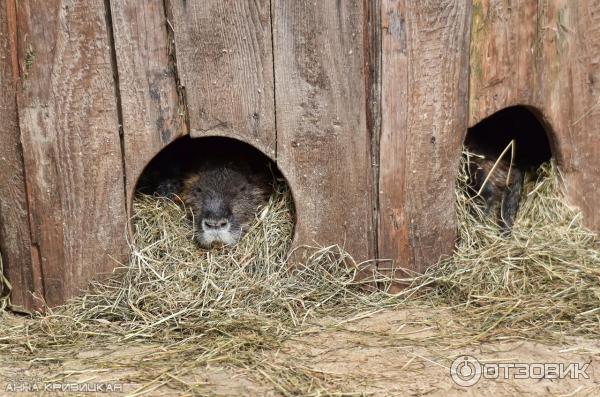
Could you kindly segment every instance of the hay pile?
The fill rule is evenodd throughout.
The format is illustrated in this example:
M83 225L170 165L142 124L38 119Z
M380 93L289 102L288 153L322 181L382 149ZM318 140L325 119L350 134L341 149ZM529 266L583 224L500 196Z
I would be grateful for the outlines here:
M135 367L146 366L148 376L140 380L148 385L167 384L181 388L180 379L189 370L211 364L231 365L251 369L253 376L270 381L277 379L277 389L304 394L318 387L319 382L291 363L285 368L278 368L260 360L262 351L276 348L293 334L302 330L302 325L316 316L354 314L356 309L367 305L372 301L353 280L358 268L347 254L337 247L314 249L305 266L290 272L286 262L293 234L294 216L291 196L285 184L279 183L267 206L261 211L254 225L236 246L209 252L199 248L193 240L194 231L184 209L174 202L165 199L141 195L135 199L133 220L135 233L130 262L108 282L92 285L89 292L51 313L26 323L7 321L0 325L0 350L18 357L24 353L44 360L59 361L91 346L97 349L107 346L156 343L163 346L159 362L150 361L136 362ZM100 357L92 364L105 368L116 365ZM185 384L186 389L200 391L203 385Z
M428 296L450 305L461 314L456 318L479 339L512 336L532 339L559 338L564 335L579 335L600 336L600 248L596 235L583 227L581 215L565 203L560 174L553 162L544 164L526 184L513 230L509 237L503 237L499 231L499 226L483 213L482 206L468 194L466 186L468 175L463 161L456 192L456 209L459 222L459 239L453 256L441 262L415 281L416 288L422 291L424 287L432 287L427 292Z
M566 335L600 336L600 254L597 237L581 226L581 216L564 203L558 171L551 163L543 167L538 178L527 184L512 235L506 239L466 192L466 168L463 163L456 192L459 236L455 255L434 266L425 274L409 280L412 284L402 294L391 296L382 291L368 294L353 280L358 268L350 256L337 246L314 249L305 266L290 272L286 262L293 232L294 215L289 191L281 182L269 203L260 213L255 224L237 246L213 251L201 250L193 241L193 230L183 208L169 200L139 195L134 204L135 239L129 263L107 282L93 285L87 294L46 315L22 322L4 313L0 326L0 352L21 360L23 356L58 361L91 345L96 347L155 343L161 346L160 357L152 361L142 360L135 364L148 367L141 380L149 388L164 384L194 392L206 391L201 384L187 383L181 380L186 371L210 364L229 365L246 369L257 379L273 383L282 394L317 394L328 390L324 381L292 361L277 366L262 359L262 353L276 349L293 336L304 332L309 325L314 330L318 319L328 316L339 319L360 318L362 313L406 307L450 307L460 315L447 324L432 323L439 331L432 341L446 335L449 343L468 343L512 337L550 340ZM87 360L90 366L124 365L97 360ZM382 277L378 281L384 284L390 282Z

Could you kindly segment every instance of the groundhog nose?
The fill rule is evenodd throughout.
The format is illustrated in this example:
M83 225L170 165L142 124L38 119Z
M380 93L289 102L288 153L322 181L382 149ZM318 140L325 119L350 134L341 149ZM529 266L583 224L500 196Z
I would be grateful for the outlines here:
M221 219L214 219L207 218L203 219L202 224L203 229L208 230L216 230L214 231L220 230L227 229L229 225L229 221L228 220L223 218Z

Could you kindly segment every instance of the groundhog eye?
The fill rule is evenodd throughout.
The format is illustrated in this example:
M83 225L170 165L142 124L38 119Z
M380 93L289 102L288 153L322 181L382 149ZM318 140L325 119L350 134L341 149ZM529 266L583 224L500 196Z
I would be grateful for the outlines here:
M242 185L242 187L241 185L239 191L242 192L246 191L247 187L246 185Z

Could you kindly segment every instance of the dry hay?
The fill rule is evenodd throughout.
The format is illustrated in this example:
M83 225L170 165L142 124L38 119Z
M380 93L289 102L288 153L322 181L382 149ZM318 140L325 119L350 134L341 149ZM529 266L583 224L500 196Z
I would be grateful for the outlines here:
M7 279L4 274L3 262L1 252L0 255L0 313L6 309L10 306L10 298L11 284Z
M384 292L365 293L360 282L353 281L359 267L339 246L314 248L305 265L290 272L286 262L293 231L293 212L290 193L282 182L251 230L237 246L213 251L200 250L192 240L194 232L184 210L177 203L149 196L139 196L134 203L135 238L130 261L107 282L93 285L88 293L45 315L23 322L5 314L0 329L0 351L19 359L25 354L34 361L60 360L88 346L159 344L162 350L151 360L138 361L135 365L146 368L138 380L147 385L140 393L165 384L187 392L204 393L206 386L182 380L187 371L210 364L227 365L248 369L250 376L272 383L283 394L308 394L331 393L327 382L292 360L275 365L264 360L263 352L275 350L287 340L311 327L314 333L316 320L327 316L350 321L378 310L412 306L423 307L446 306L461 314L446 324L434 324L440 331L429 339L430 343L462 344L513 337L550 341L568 335L598 336L600 332L600 253L596 236L582 227L580 215L564 203L559 174L555 166L548 164L541 169L539 177L526 186L520 210L511 237L502 237L497 226L483 215L475 200L470 199L464 187L466 167L462 167L456 192L460 239L453 257L443 260L423 275L410 279L411 286L399 295L391 296ZM90 366L124 366L101 358L87 361ZM412 343L410 337L393 343ZM390 282L380 277L378 281L384 286Z
M568 206L565 202L561 175L553 162L542 165L536 175L529 175L530 179L525 185L515 223L511 235L505 238L499 231L499 226L483 213L482 206L470 197L466 188L467 170L463 161L456 193L456 210L459 221L458 242L453 256L442 261L416 280L416 288L421 291L428 285L427 296L449 304L458 312L464 326L472 330L477 339L507 336L534 339L560 338L563 334L600 336L600 251L597 236L582 225L581 213Z
M300 330L308 318L335 312L340 315L352 313L371 299L358 288L353 280L357 269L351 257L337 247L314 249L305 266L290 272L286 262L293 234L294 218L291 195L283 183L279 183L268 205L261 211L254 225L236 246L209 252L200 248L193 241L194 231L184 209L172 200L141 195L134 202L135 241L129 263L107 282L94 284L89 292L50 313L23 324L7 316L0 328L0 350L18 357L26 352L32 359L43 357L43 362L63 360L90 346L94 347L156 343L162 346L161 359L134 364L147 367L147 377L140 379L147 387L168 382L192 391L201 392L201 386L178 382L188 369L211 365L225 364L252 369L253 374L262 379L278 379L276 385L282 391L309 392L314 388L319 389L319 381L306 374L304 369L276 368L260 361L260 351L274 348ZM100 356L93 364L105 368L115 365Z

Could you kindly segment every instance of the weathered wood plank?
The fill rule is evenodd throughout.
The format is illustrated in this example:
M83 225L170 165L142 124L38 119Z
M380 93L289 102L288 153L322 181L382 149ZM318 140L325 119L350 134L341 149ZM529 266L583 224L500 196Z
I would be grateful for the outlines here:
M521 1L517 6L508 0L492 2L484 0L474 0L473 32L471 50L470 103L469 125L474 125L482 119L506 107L514 105L527 105L535 109L547 128L554 155L557 159L565 177L569 201L583 209L586 224L600 231L600 213L596 210L600 204L600 183L597 177L600 173L600 145L597 138L600 131L600 26L600 0L577 1L555 0L540 2L536 0Z
M566 184L569 201L583 210L585 223L596 230L600 230L600 215L598 209L600 205L600 155L600 86L600 1L592 0L575 2L555 0L543 3L538 12L540 16L538 38L539 48L534 69L536 73L533 104L540 109L552 129L555 153L561 166Z
M172 54L174 43L169 43L166 17L163 0L153 0L141 2L136 0L111 1L112 22L119 80L119 89L122 113L127 194L130 202L139 176L148 162L163 148L172 141L186 133L185 112L183 104L179 102L176 84L176 72Z
M42 294L38 268L34 269L32 263L29 222L23 164L19 130L16 97L16 91L19 75L16 53L16 11L14 1L7 0L0 7L0 86L2 90L0 94L0 159L0 249L6 274L13 287L11 298L12 303L29 309L35 309L32 293ZM34 274L38 275L35 283Z
M297 1L273 3L273 23L278 150L277 163L287 177L295 195L297 215L296 244L325 244L336 243L342 245L358 260L372 258L375 244L373 227L370 137L366 122L367 98L370 88L365 85L365 10L363 1L324 2Z
M380 204L379 234L379 257L393 259L394 265L421 272L443 255L451 253L455 239L454 186L467 120L467 96L470 17L470 2L451 0L435 2L415 2L403 0L382 0L382 124L380 158L379 200Z
M532 82L534 78L533 62L536 55L536 40L539 26L537 0L531 0L515 2L507 0L496 1L474 0L472 7L472 34L470 48L471 69L470 78L469 127L490 115L491 108L495 111L518 104L531 104L534 93Z
M19 93L19 115L31 218L33 243L39 247L46 301L50 306L57 305L76 293L98 274L111 271L116 264L115 260L123 260L126 256L125 231L126 221L124 186L116 99L107 28L107 12L104 2L94 2L70 0L18 1L18 54L22 77L22 86Z
M271 28L269 0L248 1L220 0L188 1L184 0L170 0L175 36L178 72L185 91L189 113L190 135L194 137L217 135L240 139L257 147L271 158L275 158L276 148Z

